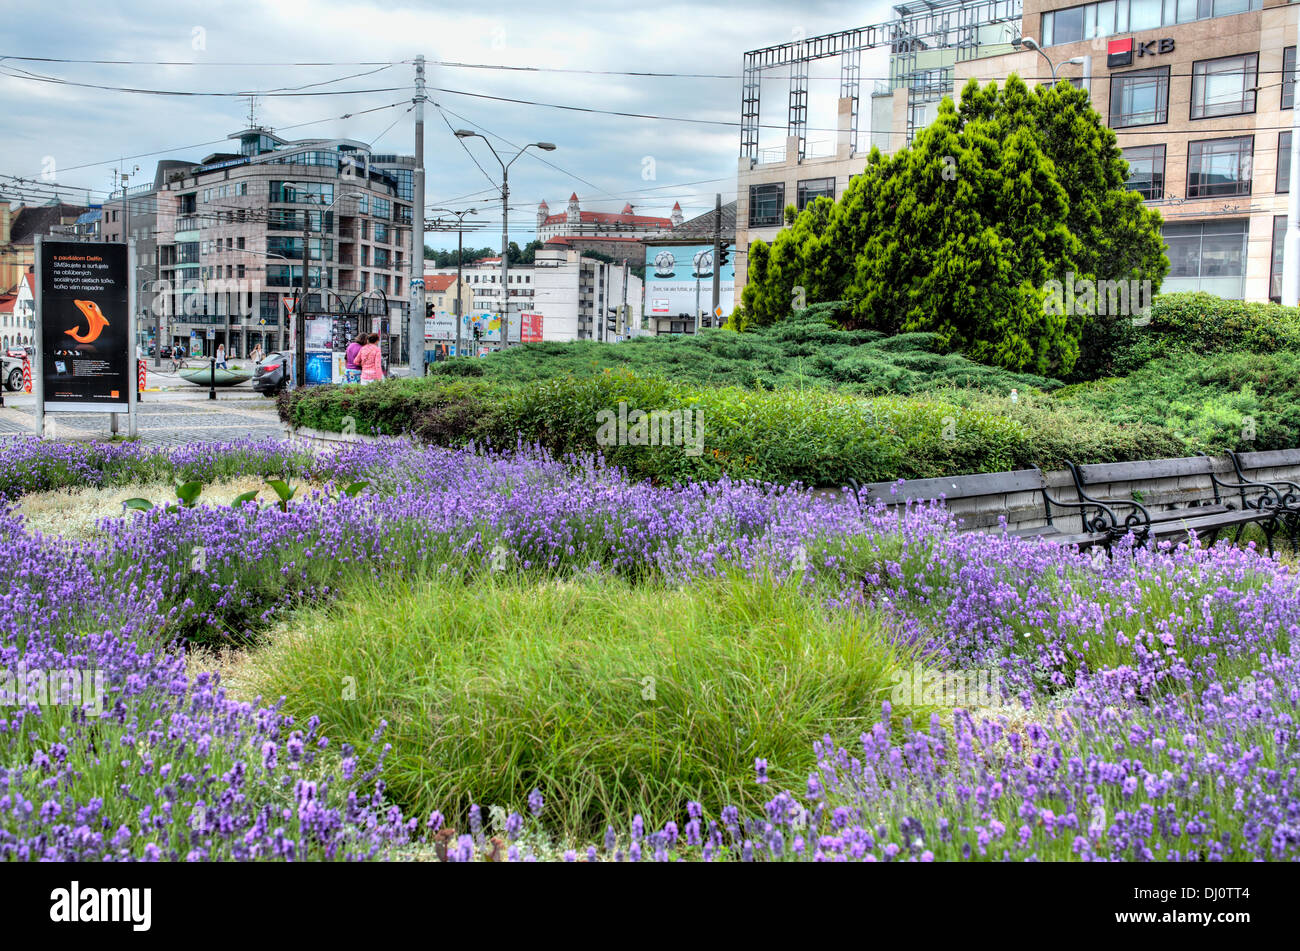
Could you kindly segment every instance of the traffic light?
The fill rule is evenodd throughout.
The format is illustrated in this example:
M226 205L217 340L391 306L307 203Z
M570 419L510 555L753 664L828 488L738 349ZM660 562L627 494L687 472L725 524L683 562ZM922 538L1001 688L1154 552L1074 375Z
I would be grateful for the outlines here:
M725 267L728 263L729 253L728 247L724 245L721 247L718 261L716 263L716 267L719 268Z
M434 307L431 301L425 301L425 315L426 319L432 319L434 316Z

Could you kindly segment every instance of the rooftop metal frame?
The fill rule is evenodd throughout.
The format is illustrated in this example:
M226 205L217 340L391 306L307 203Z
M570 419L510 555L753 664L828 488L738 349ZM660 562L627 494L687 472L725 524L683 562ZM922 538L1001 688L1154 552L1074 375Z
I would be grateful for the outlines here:
M932 68L917 70L917 54L924 50L955 48L958 62L979 57L979 29L1001 23L1019 23L1022 16L1022 0L917 0L894 6L896 17L889 22L802 39L744 53L741 113L741 157L758 161L762 73L773 69L790 68L787 136L798 138L798 157L804 159L806 148L809 64L815 60L840 57L840 98L851 100L850 127L852 150L856 150L859 130L861 52L888 46L899 63L896 85L911 86L912 75L932 76ZM926 98L952 93L951 69L948 80L937 89L931 79L917 86ZM913 131L909 122L909 141Z

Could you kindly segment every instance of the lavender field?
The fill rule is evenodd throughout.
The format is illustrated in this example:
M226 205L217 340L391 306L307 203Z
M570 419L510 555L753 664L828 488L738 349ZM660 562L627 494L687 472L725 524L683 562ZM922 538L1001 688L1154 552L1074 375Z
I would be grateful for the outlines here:
M557 460L534 448L501 454L419 447L397 440L316 456L273 442L158 450L17 440L0 445L0 758L0 857L9 860L864 860L1288 861L1300 856L1300 598L1294 562L1237 546L1152 550L1121 543L1109 557L996 535L958 533L940 508L912 507L902 518L788 487L724 481L668 488L633 482L596 460ZM173 480L205 484L197 502L101 515L89 531L31 521L24 506L74 488L165 488ZM288 500L266 488L256 501L214 505L215 487L235 479L278 479L300 488ZM242 658L229 685L209 662L222 647ZM979 683L981 691L957 696L951 686Z

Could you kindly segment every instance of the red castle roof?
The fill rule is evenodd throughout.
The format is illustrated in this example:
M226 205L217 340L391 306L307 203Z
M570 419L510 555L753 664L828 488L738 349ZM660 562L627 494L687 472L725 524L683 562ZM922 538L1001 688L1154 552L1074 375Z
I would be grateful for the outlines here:
M615 224L652 226L661 229L669 229L673 226L670 218L647 216L625 213L621 214L583 211L579 213L580 222L584 224ZM543 226L551 224L560 224L568 221L568 215L562 213L548 216L542 222Z

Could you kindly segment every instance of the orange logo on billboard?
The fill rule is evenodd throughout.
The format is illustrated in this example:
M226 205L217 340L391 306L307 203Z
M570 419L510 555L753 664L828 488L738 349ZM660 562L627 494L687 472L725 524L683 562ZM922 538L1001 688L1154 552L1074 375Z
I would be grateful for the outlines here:
M80 343L87 344L91 343L98 339L104 328L110 324L95 301L74 300L74 303L87 320L88 329L85 334L79 333L79 328L75 327L64 332Z

